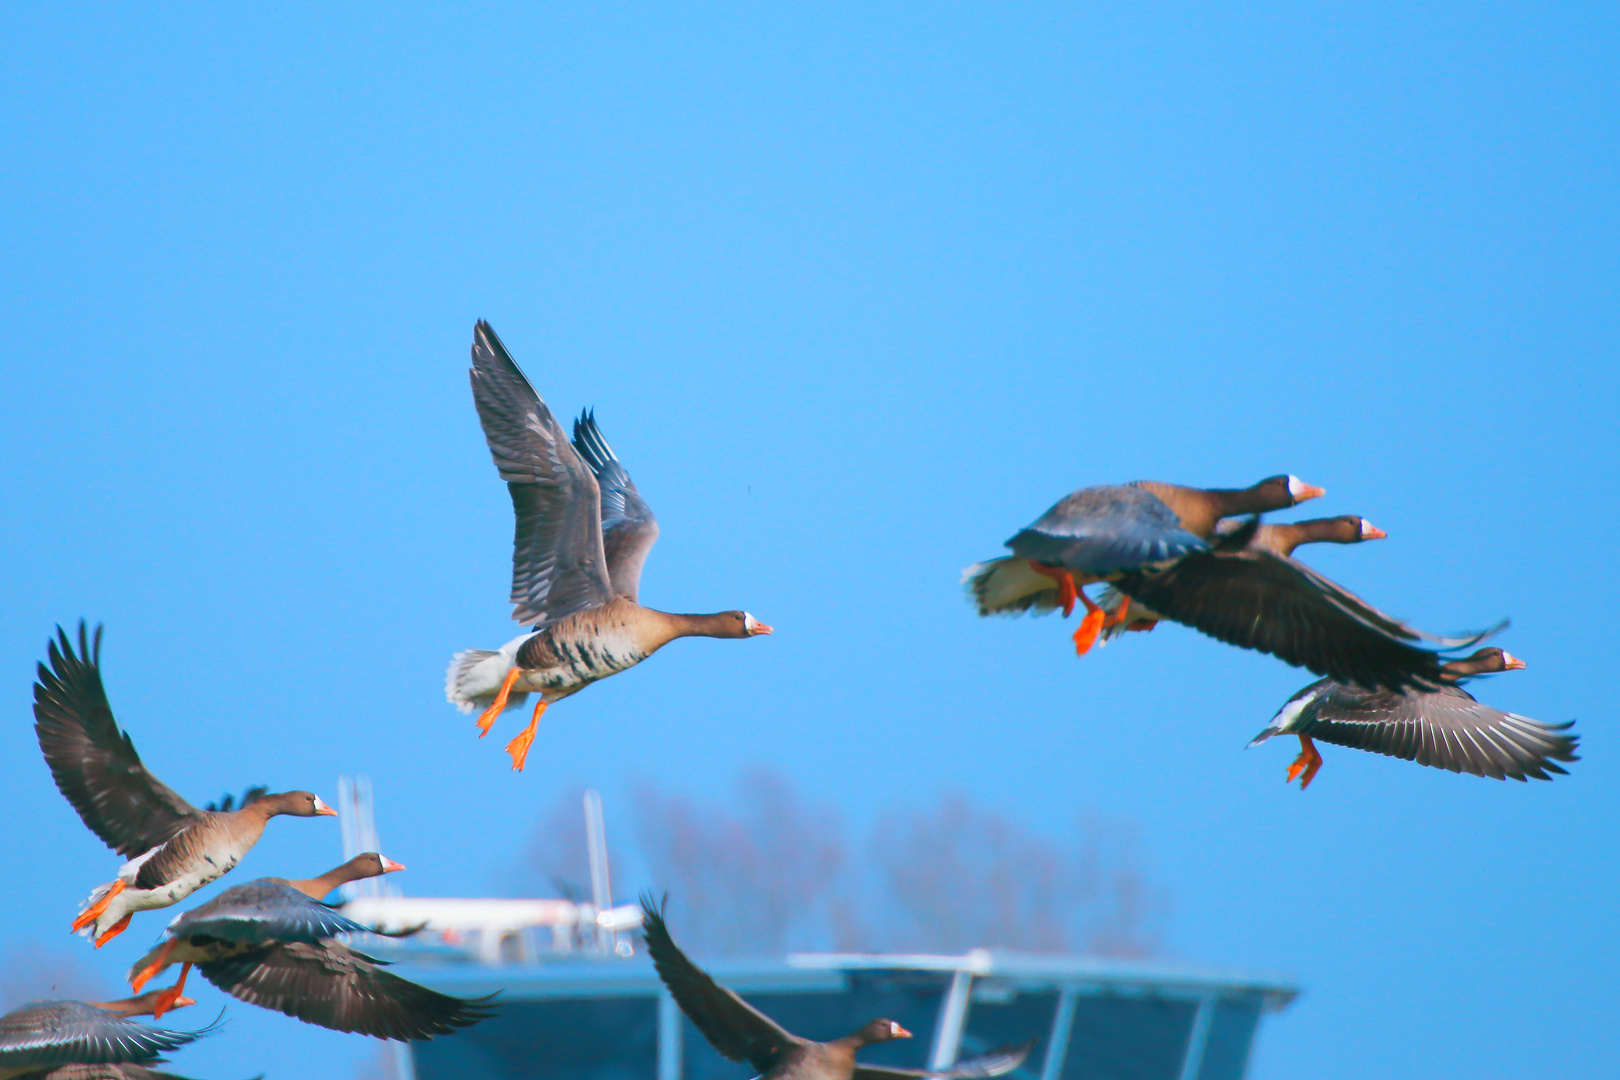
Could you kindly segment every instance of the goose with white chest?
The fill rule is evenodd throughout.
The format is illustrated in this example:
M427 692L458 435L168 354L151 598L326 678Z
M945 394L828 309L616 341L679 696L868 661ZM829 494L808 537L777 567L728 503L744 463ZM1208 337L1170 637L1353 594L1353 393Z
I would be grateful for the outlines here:
M476 406L491 454L512 498L515 515L512 600L515 620L533 629L496 650L468 650L455 655L446 676L446 697L464 713L484 705L478 723L483 737L504 710L522 703L530 693L540 696L528 726L506 746L515 770L522 770L544 707L641 662L664 645L680 637L745 638L770 634L773 629L742 610L699 615L667 613L637 603L641 568L658 534L657 520L587 411L575 422L572 442L485 321L475 327L470 376Z

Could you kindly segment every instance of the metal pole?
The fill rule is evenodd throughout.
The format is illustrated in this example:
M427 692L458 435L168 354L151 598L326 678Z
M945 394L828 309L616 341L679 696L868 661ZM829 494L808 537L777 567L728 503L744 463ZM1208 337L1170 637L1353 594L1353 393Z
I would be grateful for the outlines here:
M1065 1061L1078 995L1074 987L1066 986L1060 990L1041 1074L1041 1080L1059 1080Z
M1201 1067L1212 1023L1215 1000L1214 995L1207 995L1199 1000L1189 1034L1186 1050L1179 1080L1197 1080Z
M591 880L593 903L598 914L608 911L612 906L602 805L599 793L593 789L587 789L584 794L584 811L587 835L588 858ZM602 952L611 951L614 936L598 922L596 929L597 946Z
M681 1013L671 995L666 991L660 991L657 1001L657 1080L681 1080L682 1070L682 1036Z
M414 1067L414 1059L409 1043L389 1040L388 1044L394 1065L395 1080L416 1080L416 1071Z
M960 969L954 972L951 983L942 1004L930 1057L929 1068L935 1070L944 1069L955 1063L967 1015L969 992L973 975L969 971Z

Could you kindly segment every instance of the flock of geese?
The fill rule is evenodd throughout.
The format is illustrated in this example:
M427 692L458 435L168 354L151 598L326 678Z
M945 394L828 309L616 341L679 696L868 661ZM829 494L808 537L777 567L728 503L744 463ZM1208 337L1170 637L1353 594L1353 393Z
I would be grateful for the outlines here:
M1458 637L1430 636L1375 608L1293 557L1304 543L1363 543L1386 535L1358 516L1277 524L1260 518L1325 493L1287 474L1242 489L1197 489L1149 481L1079 489L1006 541L1011 554L967 567L962 580L980 615L1085 611L1073 638L1077 654L1168 618L1224 642L1270 654L1322 677L1293 696L1253 741L1294 734L1302 746L1287 775L1307 787L1323 762L1314 740L1501 779L1548 778L1576 759L1571 724L1551 725L1482 705L1460 683L1525 665L1494 645L1459 656L1505 626ZM486 734L503 712L537 697L528 725L506 745L514 769L522 770L545 707L636 664L679 637L750 638L773 632L747 611L679 615L645 607L636 601L642 567L659 531L656 519L587 410L566 434L487 323L475 326L470 376L475 404L497 471L507 483L516 516L511 602L524 632L498 649L456 653L446 677L446 696ZM242 1001L333 1030L402 1041L447 1035L495 1015L495 1001L448 996L401 978L350 944L354 935L378 932L347 918L324 899L345 883L405 869L398 863L371 851L311 879L261 878L232 888L170 920L165 937L128 972L134 996L111 1002L35 1001L0 1017L0 1080L164 1080L152 1064L214 1028L184 1032L136 1022L196 1003L184 993L190 970ZM35 733L55 783L89 829L126 861L111 881L96 888L71 926L98 948L126 929L136 913L170 907L234 869L273 818L336 816L313 792L254 789L201 810L151 774L112 714L100 668L102 629L79 623L76 641L58 626L35 681ZM1005 1047L941 1070L907 1070L858 1064L859 1048L911 1035L891 1019L875 1019L844 1038L821 1044L790 1034L695 966L673 942L659 905L643 900L647 950L672 997L718 1053L757 1068L765 1080L878 1080L994 1077L1018 1067L1034 1043ZM147 983L178 963L174 985L145 991Z

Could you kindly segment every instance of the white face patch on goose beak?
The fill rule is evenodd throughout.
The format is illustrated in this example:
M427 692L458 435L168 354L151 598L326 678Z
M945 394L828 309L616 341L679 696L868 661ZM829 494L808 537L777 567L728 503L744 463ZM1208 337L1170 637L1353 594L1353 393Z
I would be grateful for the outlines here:
M1288 478L1288 490L1295 504L1313 498L1325 496L1325 489L1309 484L1290 474Z
M1382 539L1387 537L1387 533L1373 525L1364 518L1360 520L1360 535L1362 540L1369 540Z
M772 628L756 619L750 614L745 612L744 619L745 633L750 636L761 635L769 635L773 633Z

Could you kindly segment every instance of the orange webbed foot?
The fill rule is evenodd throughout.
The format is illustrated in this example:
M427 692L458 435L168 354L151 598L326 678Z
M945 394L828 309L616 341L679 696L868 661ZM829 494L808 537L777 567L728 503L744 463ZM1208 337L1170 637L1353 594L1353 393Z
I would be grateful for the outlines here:
M131 981L132 988L137 994L148 981L168 966L168 959L178 942L178 939L170 938L164 945L152 962L133 977Z
M512 757L514 771L523 771L527 754L536 734L539 721L546 706L543 700L536 705L530 724L504 748Z
M155 1000L152 1013L155 1020L162 1017L163 1013L172 1008L179 1007L182 1000L188 1003L195 1003L183 998L184 985L191 966L189 962L183 965L181 976L175 985L161 992Z
M1070 617L1080 595L1071 571L1066 568L1046 565L1035 560L1028 560L1028 564L1035 572L1051 579L1057 584L1059 592L1058 604L1062 607L1064 618Z
M1306 789L1323 763L1323 759L1308 736L1300 735L1301 752L1289 768L1285 783L1290 783L1298 776L1301 781L1300 787L1302 791Z
M103 914L114 898L124 891L126 884L121 878L113 882L106 894L84 911L79 914L72 925L72 931L77 932L91 924Z
M1084 656L1096 643L1104 624L1105 616L1101 609L1087 613L1072 636L1077 656Z
M522 669L515 665L506 674L491 705L481 714L476 722L480 729L480 738L487 735L491 727L507 705L512 688L521 674Z
M100 948L110 940L123 932L128 926L131 920L132 913L125 915L118 921L105 931L96 939L94 944L96 948Z

